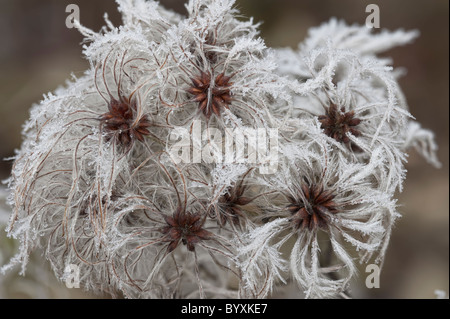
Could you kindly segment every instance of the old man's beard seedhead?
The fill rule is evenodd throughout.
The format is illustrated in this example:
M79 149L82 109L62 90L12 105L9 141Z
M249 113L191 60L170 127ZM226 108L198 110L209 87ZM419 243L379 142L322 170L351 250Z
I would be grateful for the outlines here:
M20 251L2 271L21 263L24 273L30 252L43 250L58 278L64 280L66 266L75 265L80 271L80 284L87 290L132 298L261 298L270 297L272 290L294 281L307 298L328 298L348 294L349 283L356 273L356 261L382 264L394 223L398 216L394 194L404 184L406 151L413 145L433 164L438 165L432 134L413 121L397 81L397 73L376 55L383 49L408 43L416 36L415 32L385 32L376 36L364 27L349 26L335 20L313 30L299 49L268 49L258 35L258 26L249 21L240 21L233 1L191 0L187 5L187 17L167 11L154 1L119 0L124 25L117 29L107 20L108 27L97 33L77 24L85 39L84 54L92 66L82 78L75 79L33 107L24 131L24 141L16 156L9 184L13 210L8 229L9 234L20 241ZM197 121L208 130L233 130L278 131L279 164L275 174L261 174L261 162L177 163L168 152L174 145L169 136L176 127L191 133ZM237 149L232 149L230 158L236 158Z

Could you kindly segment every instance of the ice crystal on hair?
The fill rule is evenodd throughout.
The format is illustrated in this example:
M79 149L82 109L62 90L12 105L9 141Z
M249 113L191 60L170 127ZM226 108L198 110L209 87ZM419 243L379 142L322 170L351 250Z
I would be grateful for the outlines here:
M414 121L398 82L399 73L390 66L391 60L376 55L393 47L410 43L418 33L403 31L374 33L362 26L349 26L335 19L312 30L298 49L269 49L259 35L258 24L241 17L234 0L189 0L185 17L167 10L154 0L117 0L124 24L115 27L105 14L106 26L98 32L74 23L85 38L83 53L91 65L82 77L73 79L32 107L9 181L9 202L13 209L6 231L20 242L19 253L2 269L2 273L20 264L24 274L31 251L42 251L59 280L65 280L67 265L79 266L81 286L90 291L134 298L268 298L273 291L293 282L309 298L348 297L348 284L356 275L356 263L370 261L382 265L398 213L395 193L402 188L406 176L405 163L408 149L414 148L432 164L439 167L433 133ZM223 162L214 160L237 157L239 143L222 155L226 143L212 143L213 132L241 135L246 129L268 137L268 130L278 131L278 170L273 174L263 174L262 164L238 159ZM189 132L188 154L200 147L210 147L212 161L176 162L171 153L175 138L183 137L180 132ZM199 137L195 133L198 122L206 132Z

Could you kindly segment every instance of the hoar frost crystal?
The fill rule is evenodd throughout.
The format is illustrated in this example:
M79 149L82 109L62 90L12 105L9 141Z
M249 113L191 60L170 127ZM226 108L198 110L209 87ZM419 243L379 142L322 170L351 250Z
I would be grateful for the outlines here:
M30 119L24 127L24 143L17 153L9 184L13 209L8 229L9 234L20 241L20 251L2 271L20 264L24 273L30 252L43 250L58 279L64 280L66 267L73 264L79 268L81 286L88 290L133 298L269 298L273 291L293 281L307 298L328 298L348 296L350 280L356 275L356 263L382 263L398 213L394 192L401 190L405 175L406 152L413 146L431 163L438 166L432 134L413 120L397 80L400 73L389 66L390 60L375 55L396 46L410 43L418 33L404 31L373 33L365 27L347 25L334 19L312 30L298 49L268 49L258 34L258 24L240 19L233 0L191 0L187 5L187 18L166 10L156 2L140 0L117 0L124 24L117 28L106 18L107 27L96 33L78 24L78 28L85 37L84 53L91 66L82 78L74 79L32 108ZM263 163L176 163L169 152L175 143L170 137L172 130L182 127L191 132L195 121L201 121L206 131L217 129L227 133L239 129L278 130L279 157L275 174L262 174L259 169ZM213 143L213 138L192 138L197 148L209 147L212 158L224 147Z

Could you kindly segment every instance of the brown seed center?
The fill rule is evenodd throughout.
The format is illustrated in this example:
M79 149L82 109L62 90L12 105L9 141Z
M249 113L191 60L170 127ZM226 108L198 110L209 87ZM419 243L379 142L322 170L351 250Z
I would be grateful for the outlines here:
M344 106L340 110L336 104L332 103L326 111L326 115L319 116L319 121L321 122L321 126L325 133L339 142L349 145L351 144L351 139L350 141L349 134L357 137L361 136L361 132L358 128L361 122L361 120L355 116L355 112L353 111L346 112Z
M232 95L230 89L232 85L230 81L231 78L222 73L213 78L210 73L202 72L200 75L192 79L192 86L186 91L193 96L193 101L198 102L199 111L201 111L208 120L214 113L217 117L221 117L221 114L224 108L228 108L232 101Z
M304 184L301 188L302 190L302 194L296 198L292 197L288 197L291 203L287 208L292 215L291 221L296 229L308 229L311 231L319 228L324 229L328 226L331 215L338 213L338 207L334 201L335 195L330 191L325 190L322 186L314 185L308 186Z

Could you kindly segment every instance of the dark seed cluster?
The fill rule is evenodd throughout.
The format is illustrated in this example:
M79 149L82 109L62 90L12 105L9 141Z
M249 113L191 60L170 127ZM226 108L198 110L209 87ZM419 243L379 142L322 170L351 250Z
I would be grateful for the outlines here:
M326 114L318 117L322 125L321 126L325 133L339 142L350 144L350 139L347 134L350 133L357 137L362 135L360 131L359 131L357 127L361 122L361 120L355 117L355 111L345 112L345 107L343 107L339 110L338 106L336 104L332 103L328 109L326 110Z
M114 139L119 144L123 146L129 146L136 140L143 142L145 136L150 135L149 127L152 126L147 116L148 115L143 115L139 118L136 117L137 109L136 100L124 97L120 97L118 100L111 96L111 100L108 105L108 109L109 111L101 116L103 127L106 131L109 140Z
M203 228L206 219L199 213L193 213L187 212L181 208L178 208L171 218L170 216L165 217L165 222L168 224L161 230L169 244L167 248L168 252L172 252L179 245L180 241L185 245L186 245L189 251L195 251L195 245L201 241L210 239L214 236L211 232L207 231Z
M338 208L334 200L335 196L332 192L324 190L323 186L319 186L314 184L310 186L303 184L302 187L303 199L288 197L291 203L287 208L292 215L292 222L297 230L302 229L316 230L318 228L325 229L329 222L329 219L332 214L338 213Z
M221 226L225 226L227 222L231 223L235 225L239 225L241 218L244 217L244 211L241 207L251 203L253 200L252 198L244 197L245 186L240 184L230 189L230 190L220 197L216 209L216 214L218 221Z

